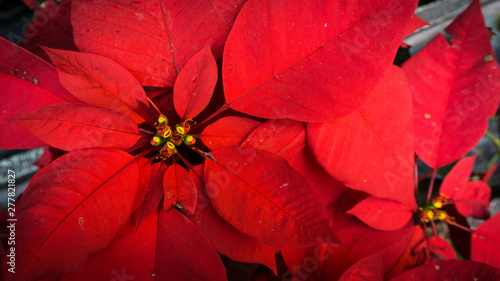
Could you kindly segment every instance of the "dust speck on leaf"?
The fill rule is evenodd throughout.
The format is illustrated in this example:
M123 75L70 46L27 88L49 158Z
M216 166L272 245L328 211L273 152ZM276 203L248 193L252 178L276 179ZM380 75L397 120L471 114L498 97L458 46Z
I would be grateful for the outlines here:
M490 62L494 60L494 56L490 54L489 54L485 56L484 57L484 61L486 62Z
M83 217L79 217L78 222L80 226L81 230L84 230L84 222Z

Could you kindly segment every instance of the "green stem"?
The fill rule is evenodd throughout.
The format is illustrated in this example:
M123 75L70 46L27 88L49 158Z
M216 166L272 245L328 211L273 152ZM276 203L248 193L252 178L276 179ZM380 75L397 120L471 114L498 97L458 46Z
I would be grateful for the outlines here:
M500 150L497 150L497 151L493 156L488 163L486 167L486 172L490 170L490 169L494 164L495 163L496 163L500 156Z
M486 131L485 135L492 141L494 142L498 149L500 149L500 139L499 139L492 134L491 132L487 131Z

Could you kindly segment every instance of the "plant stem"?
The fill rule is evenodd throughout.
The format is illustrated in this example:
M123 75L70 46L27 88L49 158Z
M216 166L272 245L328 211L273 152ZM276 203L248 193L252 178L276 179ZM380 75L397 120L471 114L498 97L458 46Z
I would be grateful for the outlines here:
M430 202L432 194L434 184L437 171L436 169L433 169L428 191L426 201L427 203Z
M492 141L494 142L497 147L497 149L500 149L500 140L491 133L492 132L486 131L485 135Z
M229 108L229 105L227 104L225 104L215 112L208 117L204 120L194 126L199 127L204 124L210 121L225 110Z
M418 178L418 182L420 182L426 178L430 175L431 175L432 171L433 170L428 170L430 171L425 172L422 176Z
M433 233L434 236L438 236L434 221L435 220L430 220Z
M472 230L466 227L452 221L446 221L446 223L447 223L463 230L468 232L472 232Z
M163 115L158 108L154 103L148 96L147 99L149 102L155 109L158 113L158 114Z
M497 150L497 151L493 156L488 163L486 167L486 172L490 170L490 169L497 161L500 156L500 150Z

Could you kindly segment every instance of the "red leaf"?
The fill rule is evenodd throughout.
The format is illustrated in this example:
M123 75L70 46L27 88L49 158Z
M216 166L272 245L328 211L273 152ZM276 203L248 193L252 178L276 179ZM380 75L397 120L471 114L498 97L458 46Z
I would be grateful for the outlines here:
M126 225L120 231L113 240L110 245L103 250L89 257L83 267L75 273L63 275L58 281L85 281L92 280L96 281L100 280L104 281L113 280L153 280L152 274L154 270L157 236L157 232L158 212L153 212L137 229L133 219L129 219Z
M495 215L478 226L472 235L471 244L471 260L472 260L488 264L494 266L498 269L500 269L500 259L498 259L500 251L500 213Z
M84 104L56 103L40 108L16 118L10 119L22 124L31 132L47 144L53 147L64 150L69 151L80 149L97 147L108 148L115 148L126 150L135 144L141 136L137 125L133 120L122 114L109 109Z
M137 195L134 201L134 205L133 209L135 213L138 207L142 204L146 195L150 180L151 180L151 166L152 160L145 158L139 158L138 160L139 174L139 187Z
M70 0L48 0L43 2L43 5L36 6L36 11L33 18L30 23L25 32L20 45L45 60L49 59L47 55L40 46L60 49L77 51L78 50L73 41L73 34L70 19Z
M353 265L340 277L339 281L384 281L384 270L380 253L366 257Z
M35 87L40 88L55 95L64 100L70 102L80 102L64 88L59 81L56 70L53 66L36 56L22 48L0 37L0 49L2 49L2 55L0 58L0 69L5 73L9 72L20 79L29 81L33 83Z
M500 100L498 93L500 89L500 73L490 41L490 36L481 13L481 4L477 0L445 30L457 39L451 39L451 46L443 35L439 35L423 49L403 65L413 89L414 107L416 130L416 154L429 166L436 168L450 163L460 158L476 144L486 131L488 123L488 117L495 114Z
M308 124L307 129L309 143L318 161L328 173L345 185L354 189L364 191L376 197L391 199L402 203L416 210L416 204L414 196L414 153L411 98L410 88L403 71L395 66L391 66L375 89L369 101L357 111L350 115L327 123L317 124Z
M197 200L197 190L196 185L188 171L181 166L174 163L174 164L168 167L163 178L164 200L164 208L168 211L173 207L177 208L182 212L189 216L195 212Z
M163 187L163 178L168 167L163 161L155 164L151 166L151 178L143 200L141 206L135 211L133 215L137 226L154 211L157 209L164 194Z
M485 183L481 181L468 181L472 172L473 167L476 156L462 158L448 174L445 178L440 188L440 193L445 195L454 201L457 211L464 216L472 216L478 218L485 218L489 213L488 208L491 195L491 188Z
M17 209L16 238L16 276L17 280L34 280L52 274L75 271L84 263L88 256L105 248L124 224L132 211L138 183L138 167L133 158L123 151L111 149L95 149L71 152L59 158L38 172L31 181Z
M446 260L423 265L407 271L393 279L390 281L419 281L423 280L430 281L437 281L450 280L459 281L482 280L500 280L500 270L484 264L466 260Z
M434 236L432 237L426 241L424 241L424 243L428 242L428 245L430 253L430 260L431 262L435 261L444 260L456 259L456 255L454 250L453 248L445 239L438 236Z
M54 67L37 57L16 45L0 37L0 48L2 52L0 59L0 85L2 85L2 91L0 91L0 98L3 102L0 105L0 127L7 132L16 132L12 134L3 134L0 138L0 147L4 149L19 149L34 148L43 146L43 142L34 136L23 126L17 123L10 121L10 118L17 116L43 106L54 103L68 101L79 101L63 88L57 78L57 74Z
M347 213L355 216L372 228L385 231L396 230L408 224L411 219L413 214L411 208L399 202L387 199L372 197L368 197L360 202L353 208L349 211Z
M440 187L440 194L444 194L449 198L453 198L462 185L468 182L470 178L476 157L476 155L471 156L463 158L455 164L452 169L446 176L443 181Z
M204 183L195 176L194 172L190 171L192 178L197 182L198 194L198 201L196 210L190 219L207 237L217 251L233 260L241 262L262 264L272 269L275 274L277 272L275 258L275 250L270 246L265 244L246 234L241 232L222 218L216 211L210 202L209 198L204 191Z
M337 241L329 226L326 213L319 199L302 176L290 167L286 160L272 153L252 148L234 147L226 147L211 152L212 159L206 159L205 166L205 179L207 192L215 208L220 215L239 230L265 243L278 248L310 245L315 243L318 238L328 241Z
M216 59L220 59L225 41L234 20L244 1L240 0L221 1L217 0L205 1L191 1L187 2L174 0L150 1L143 0L133 1L120 0L116 1L104 0L91 1L87 0L74 0L72 4L71 20L74 30L75 42L81 51L96 53L110 58L118 62L131 72L143 85L156 86L173 86L178 73L186 65L188 60L206 46L210 45Z
M417 1L402 1L395 4L388 0L369 1L325 1L321 2L301 1L281 1L251 0L243 7L230 33L224 50L223 71L224 90L227 102L235 110L255 116L273 119L284 118L310 122L323 122L347 115L365 103L374 87L384 71L392 62L397 49L404 35L405 28L416 7Z
M174 84L174 105L178 114L183 120L193 118L203 111L209 103L215 88L217 81L217 65L211 51L210 46L207 46L192 57L187 63L180 73Z
M464 216L471 216L475 218L484 218L488 217L489 213L488 209L490 204L491 192L490 186L485 183L481 181L471 181L461 186L453 198L453 200L455 203L457 211Z
M211 280L215 281L220 280L227 280L224 266L218 254L212 246L210 242L196 226L176 209L172 209L170 212L160 211L158 223L158 237L157 252L155 276L155 280L161 281L165 280L192 281L201 280L199 281Z
M227 146L231 146L240 145L243 140L253 131L253 129L260 125L260 122L246 118L229 116L231 117L224 117L209 125L204 129L200 137L203 142L209 149L213 150Z
M56 67L61 82L72 94L86 103L97 106L106 107L122 113L128 116L138 123L145 121L136 111L139 107L138 102L149 104L146 95L142 87L134 77L125 69L115 62L107 58L97 55L80 52L75 52L43 48L47 53Z
M259 126L250 133L246 139L242 142L241 146L246 147L251 147L256 148L274 153L288 160L306 147L306 131L303 123L287 119L275 119L273 120L269 120Z

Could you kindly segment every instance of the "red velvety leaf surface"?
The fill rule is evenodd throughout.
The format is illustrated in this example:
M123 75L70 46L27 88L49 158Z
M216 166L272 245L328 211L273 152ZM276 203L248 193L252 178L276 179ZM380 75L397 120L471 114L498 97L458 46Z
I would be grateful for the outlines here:
M298 249L283 249L282 252L288 267L296 277L308 280L338 280L347 269L366 257L376 254L380 254L383 267L386 271L392 268L403 255L410 243L415 231L421 231L418 226L413 226L409 224L404 227L394 231L381 231L373 229L367 226L354 217L349 215L340 215L334 220L333 229L343 246L331 244L306 248ZM313 273L311 267L318 268ZM304 278L306 272L310 279Z
M55 68L50 64L24 49L0 37L0 46L3 54L0 58L0 68L2 72L8 72L17 77L32 82L35 86L53 94L68 102L79 102L79 100L69 93L61 84L57 78L57 73Z
M220 59L225 41L234 20L244 2L243 0L179 1L172 0L152 1L143 0L137 1L115 0L77 0L72 2L72 8L71 21L74 29L75 43L81 51L96 53L110 58L118 62L131 72L143 85L156 86L173 86L179 71L183 69L187 61L206 46L210 45L216 59Z
M25 32L20 45L45 60L49 59L47 55L39 45L52 48L78 51L77 48L73 41L73 34L70 19L70 0L49 0L44 2L42 6L36 6L36 11L33 18L30 23Z
M219 256L208 239L192 222L176 209L167 212L162 210L159 212L158 229L158 238L155 276L155 280L184 280L188 281L203 280L227 280L224 266Z
M163 186L163 178L168 166L162 161L155 164L151 166L151 177L145 195L141 204L138 208L133 215L137 226L139 226L142 221L158 208L160 202L163 197L164 193Z
M197 190L196 185L188 171L180 165L174 164L168 167L163 178L164 200L164 209L168 211L173 207L180 208L183 213L189 216L195 212L197 200Z
M457 211L464 216L471 216L479 218L485 218L489 213L488 208L491 195L491 188L485 183L481 181L473 181L469 182L476 156L475 155L470 157L465 157L458 162L448 174L445 178L440 188L440 193L445 195L454 201Z
M351 115L326 123L317 124L311 123L307 126L308 141L318 161L330 175L349 187L366 192L376 197L391 199L400 202L416 210L413 179L414 169L414 154L411 95L409 85L402 70L395 66L391 66L386 72L367 103Z
M443 35L438 35L423 49L403 65L413 89L414 110L416 135L415 146L417 155L428 165L435 168L451 163L461 157L475 145L486 131L488 123L488 117L494 115L497 109L500 98L498 94L500 90L500 73L490 41L490 36L481 13L481 6L479 1L474 1L472 5L445 30L457 39L451 39L451 46Z
M315 241L320 238L326 241L337 242L336 238L332 233L328 223L326 212L319 199L307 182L299 173L290 167L286 160L272 153L254 148L232 147L226 147L211 152L213 159L206 159L205 166L205 175L206 189L214 207L221 216L239 230L265 243L278 248L310 245L318 243Z
M208 196L205 192L204 183L195 175L193 171L189 171L193 179L197 183L198 195L198 199L196 211L190 218L193 223L200 229L211 242L214 247L219 253L224 255L235 261L250 263L257 263L262 264L268 267L276 273L275 250L271 247L240 231L223 219L217 212L212 205ZM202 174L203 166L195 167L198 172Z
M444 194L449 198L453 198L462 185L468 182L470 178L476 157L475 155L469 157L465 157L461 159L457 162L446 176L443 181L440 187L440 194Z
M217 65L211 51L210 46L206 46L189 60L186 65L179 74L174 85L174 105L178 114L183 120L193 118L203 111L209 103L213 93L217 80L218 75L217 70Z
M23 126L8 119L33 110L39 107L54 103L68 101L77 101L59 82L57 78L57 74L54 67L39 58L16 45L0 37L0 48L3 54L0 58L0 83L2 86L0 93L0 98L3 102L0 105L0 126L5 131L16 133L8 135L4 134L0 137L0 147L4 149L17 149L34 148L43 146L43 142L34 136Z
M317 194L325 207L336 198L345 190L344 186L330 176L317 162L310 149L306 145L306 135L304 123L287 119L274 119L267 121L258 127L240 144L245 147L251 147L265 150L276 154L284 158L288 161L292 168L302 174Z
M382 258L380 254L376 254L367 257L359 261L348 269L340 278L339 281L380 281L384 280L384 270L382 262Z
M420 266L405 272L395 278L391 279L391 281L418 281L423 280L434 281L451 280L458 281L481 280L490 280L492 281L500 279L500 270L497 269L488 265L472 261L464 260L447 260L427 264Z
M200 137L203 142L209 149L213 150L227 146L231 146L240 145L243 140L253 131L253 129L260 125L261 123L255 120L241 117L228 116L230 117L224 117L209 125L204 129Z
M16 275L6 275L8 280L35 280L47 275L74 271L84 263L88 256L105 248L111 241L120 228L124 225L131 213L138 186L138 168L132 157L123 151L111 149L94 149L71 152L59 158L38 172L31 181L18 207L16 215L16 245Z
M242 143L241 145L245 147L252 147L272 152L288 160L289 159L300 151L303 150L306 144L305 136L306 136L305 128L303 123L287 119L275 119L267 121L252 131Z
M105 108L83 104L61 103L57 103L42 107L18 117L11 119L23 125L31 132L47 144L56 148L68 151L93 147L114 148L125 150L134 145L141 136L137 124L130 118L118 112Z
M411 219L413 215L412 210L407 206L399 202L387 199L372 197L368 197L360 202L353 208L346 213L352 214L371 227L375 229L387 231L392 230L396 230L406 225Z
M44 48L47 53L56 67L61 82L72 94L86 103L92 105L106 107L122 113L131 118L138 123L145 121L137 112L139 102L149 104L146 95L142 87L136 79L125 69L117 63L108 58L97 55L80 52L67 51Z
M492 217L481 224L475 229L472 235L471 244L471 259L476 261L485 263L500 269L500 261L498 258L498 254L500 250L500 214L497 214Z
M402 1L397 3L385 0L359 1L327 1L323 2L299 1L280 2L261 0L250 0L242 9L229 35L224 52L223 77L226 102L235 110L255 116L274 119L285 118L310 122L323 122L347 115L365 103L374 87L384 71L392 62L397 49L402 39L411 16L416 7L417 1Z
M134 213L142 203L144 199L148 189L149 183L151 179L151 171L152 173L151 164L152 160L145 158L139 158L137 162L139 169L139 186L138 191L136 197L134 201L133 209Z
M145 219L138 229L135 224L132 218L128 220L126 225L121 229L111 243L103 250L89 257L82 268L74 273L62 275L59 281L86 281L90 280L97 281L122 280L151 281L155 278L152 276L155 266L155 260L157 237L158 212L153 212L150 216Z
M462 187L458 190L453 199L455 203L457 211L464 216L471 216L475 218L486 218L489 214L489 209L491 194L491 189L489 185L481 181L472 181L460 186Z

